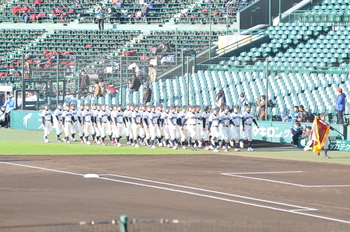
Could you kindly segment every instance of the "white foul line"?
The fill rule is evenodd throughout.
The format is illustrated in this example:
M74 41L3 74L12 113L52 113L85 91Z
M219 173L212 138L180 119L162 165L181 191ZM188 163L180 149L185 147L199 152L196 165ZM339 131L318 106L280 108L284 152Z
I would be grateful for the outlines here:
M148 182L165 185L183 188L188 189L196 190L200 191L213 193L223 195L229 196L246 199L256 201L264 202L273 204L286 206L291 207L299 208L307 210L316 210L318 209L314 209L300 206L288 204L277 202L265 200L254 198L238 195L232 194L216 191L205 189L187 186L180 185L167 183L164 182L154 181L146 179L132 177L119 175L111 174L103 174L99 176L101 176L105 175L123 178L137 180L141 181Z
M97 179L100 179L105 180L122 183L152 188L182 193L209 198L224 201L236 203L253 206L263 208L275 210L289 213L302 215L321 219L350 224L350 221L347 221L333 218L316 215L301 212L299 211L304 209L304 210L308 210L308 208L303 207L299 210L298 209L292 210L288 210L272 207L255 204L250 203L241 201L237 201L218 197L191 192L174 189L162 187L151 185L143 184L132 182L113 179L101 177ZM0 163L5 164L24 167L42 170L54 172L79 176L84 176L84 174L81 174L63 171L57 170L38 167L27 165L18 164L6 162L0 162ZM191 188L191 187L186 186L186 187ZM284 203L279 203L282 204Z
M256 172L236 173L221 173L221 175L237 177L251 179L257 180L270 182L282 184L295 186L299 187L312 188L321 188L328 187L326 188L337 187L350 187L350 185L305 185L288 182L272 180L270 179L259 178L255 177L245 176L244 175L263 174L272 174L291 173L302 173L302 171L281 171L277 172Z

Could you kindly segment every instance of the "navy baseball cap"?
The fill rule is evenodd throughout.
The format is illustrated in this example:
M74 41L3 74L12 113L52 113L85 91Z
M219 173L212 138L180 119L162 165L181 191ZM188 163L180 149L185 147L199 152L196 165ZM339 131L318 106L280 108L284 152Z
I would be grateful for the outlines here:
M323 117L327 115L323 113L321 113L319 117Z
M227 105L228 106L224 106L224 109L229 109L231 108Z
M182 108L187 109L189 107L187 105L183 105Z
M238 105L234 105L233 108L239 108L239 106Z
M215 107L214 110L215 111L220 111L220 108L219 107Z
M58 106L63 106L63 104L61 103L59 103Z
M1 108L6 108L6 106L4 105L2 105Z

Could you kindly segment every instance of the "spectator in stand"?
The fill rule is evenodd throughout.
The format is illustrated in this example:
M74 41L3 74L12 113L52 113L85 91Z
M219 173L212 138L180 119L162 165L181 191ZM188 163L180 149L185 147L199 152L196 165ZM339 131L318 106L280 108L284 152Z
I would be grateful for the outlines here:
M223 91L220 90L217 94L217 97L216 106L220 108L220 111L223 111L224 107L224 104Z
M111 83L110 82L107 86L106 84L106 88L107 92L111 98L115 97L117 92L113 84Z
M139 78L135 76L137 75L133 74L132 77L130 88L130 90L135 91L139 91L140 85L141 87L141 82Z
M337 91L337 98L334 100L335 110L337 113L337 124L344 124L343 114L345 110L346 99L346 95L343 93L343 89L342 88L338 88Z
M93 97L98 97L102 96L101 93L101 88L99 84L99 82L100 81L96 80L95 79L94 84Z
M299 115L299 107L298 106L294 106L294 111L290 116L292 120L292 122L294 122L298 121Z
M5 94L2 92L0 92L0 105L3 105L5 101Z
M301 136L303 132L301 125L298 121L296 124L295 122L295 125L296 129L290 128L292 135L292 137L294 148L297 148L298 146L298 138L301 137Z
M7 119L8 115L6 111L6 106L2 105L0 111L0 128L3 127L8 128L8 124Z
M17 108L20 108L22 105L22 94L20 91L17 96L16 105L17 103Z
M150 65L148 71L149 78L149 82L156 82L157 80L157 72L153 65Z
M14 110L15 109L15 105L13 99L13 97L10 93L7 98L8 98L4 105L6 108L6 121L7 125L5 126L6 128L10 126L10 111Z
M76 8L77 7L78 7L80 3L80 1L78 0L74 0Z
M257 106L258 113L259 119L259 120L263 120L265 117L265 113L266 113L265 111L266 97L265 95L261 95L260 102L258 98L256 98L255 105L256 106Z
M82 92L89 91L90 81L90 77L86 74L85 70L82 70L80 77L80 91Z
M99 80L99 84L101 92L101 96L104 96L106 93L106 89L105 84L103 78L100 78Z
M245 94L243 93L241 93L239 97L238 104L241 109L243 106L248 106L250 105L246 98L245 99Z
M149 87L149 83L145 83L145 88L143 94L143 104L145 104L145 105L151 101L152 94L152 90Z
M101 3L99 3L99 5L97 9L96 10L97 15L96 16L98 22L99 30L104 30L104 17L105 9L103 8L103 4Z
M306 120L309 116L309 113L305 110L303 105L300 105L299 108L299 113L297 121L300 122L306 122Z

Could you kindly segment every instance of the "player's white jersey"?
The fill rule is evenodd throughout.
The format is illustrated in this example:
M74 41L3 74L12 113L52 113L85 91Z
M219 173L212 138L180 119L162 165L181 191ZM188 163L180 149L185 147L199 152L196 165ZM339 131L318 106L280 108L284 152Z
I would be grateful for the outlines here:
M141 124L142 122L142 115L140 111L134 111L131 113L132 123L137 124Z
M151 125L156 126L158 125L158 122L159 116L157 112L153 112L149 114L150 122Z
M213 127L214 125L215 127L219 126L219 125L221 118L219 114L215 115L213 112L209 117L209 122L211 122Z
M77 112L76 110L71 110L73 109L69 110L72 112L72 115L75 121L79 120L78 119Z
M230 123L231 117L230 113L225 114L223 111L220 115L221 124L226 125L228 125Z
M84 122L92 122L92 111L90 110L86 110L82 111L82 117L84 118Z
M78 109L77 112L77 117L80 123L82 123L82 114L84 110Z
M107 110L100 110L99 112L98 110L97 123L107 123L109 120L110 112Z
M168 116L168 124L173 126L177 126L178 114L179 113L176 113L170 112Z
M62 121L62 112L63 114L62 109L59 109L57 108L54 112L54 114L57 120Z
M160 120L161 118L164 122L164 126L166 124L168 124L168 115L169 117L168 113L164 112L162 112L160 116Z
M121 123L123 122L124 112L115 110L111 112L111 117L114 124L117 123Z
M141 121L143 121L143 125L146 126L147 126L146 122L146 120L149 126L150 122L150 117L151 111L146 111L144 112L143 112L142 116L143 120Z
M231 113L231 119L236 127L239 127L241 123L242 117L243 116L239 113L233 113L235 112Z
M52 115L52 114L51 110L45 110L45 108L42 112L41 116L43 117L45 121L51 121Z
M253 121L254 117L253 114L246 112L245 111L242 115L242 117L244 121L245 124L247 125L251 125Z
M124 112L124 116L127 121L127 122L131 123L131 119L130 121L132 112L131 110L125 110Z
M178 113L178 117L180 121L180 125L183 126L185 126L184 123L186 116L187 112L185 112L185 113L181 111L181 112ZM187 125L187 122L186 123Z
M73 122L71 121L75 119L73 119L73 114L71 110L68 111L66 110L62 112L62 119L66 122Z
M197 123L197 122L199 115L196 113L189 112L187 113L185 118L187 119L187 124L190 125L196 125Z

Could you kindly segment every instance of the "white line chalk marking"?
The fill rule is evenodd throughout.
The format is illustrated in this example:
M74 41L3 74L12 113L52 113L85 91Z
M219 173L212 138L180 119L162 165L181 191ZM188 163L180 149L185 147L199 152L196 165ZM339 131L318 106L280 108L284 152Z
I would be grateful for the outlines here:
M305 211L311 210L311 208L301 207L298 206L299 209L288 210L267 206L249 203L247 202L233 200L225 198L217 197L209 195L201 194L192 192L169 188L152 185L138 183L134 182L119 180L102 177L98 178L98 179L116 182L134 185L138 186L151 188L169 191L182 193L197 196L218 200L229 202L242 204L257 207L269 209L283 212L301 215L332 221L350 224L350 221L346 221L344 220L316 215L300 212L301 211ZM18 164L7 162L0 162L0 164L4 164L17 166L30 168L59 173L73 175L77 176L84 177L84 174L80 174L76 173L63 171L52 169L38 167L34 166ZM132 179L146 181L156 183L158 182L155 181L124 176L114 175L113 176ZM182 188L194 189L215 193L220 193L215 191L190 187L188 186L182 186ZM162 183L165 185L177 186L181 186L181 185L170 184L170 183L159 182L157 183ZM275 204L285 205L286 206L290 206L290 205L282 203L275 202ZM232 196L238 196L238 195L229 194L225 193L220 194ZM249 197L239 196L241 197L247 199L254 199ZM270 202L263 200L259 199L255 199L256 200L264 202ZM113 174L107 174L112 175Z
M282 184L300 187L311 188L323 188L346 187L350 187L350 185L305 185L288 182L272 180L270 179L260 178L248 176L244 176L246 175L250 175L269 174L274 174L293 173L302 173L302 171L281 171L279 172L256 172L236 173L221 173L221 175L237 177L242 178L252 179L257 180L269 182Z

